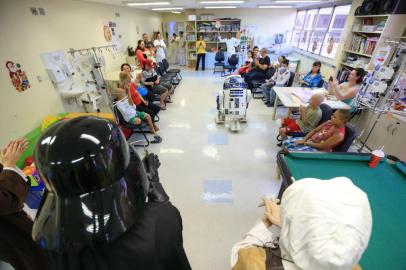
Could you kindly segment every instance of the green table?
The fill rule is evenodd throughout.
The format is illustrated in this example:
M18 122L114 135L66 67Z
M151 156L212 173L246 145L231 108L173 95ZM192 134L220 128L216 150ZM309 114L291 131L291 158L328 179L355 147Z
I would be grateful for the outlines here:
M372 233L368 247L360 261L360 265L365 270L384 269L397 270L406 270L406 164L393 158L384 160L375 168L371 168L367 165L370 158L370 154L348 153L319 153L297 152L285 152L281 151L277 158L278 169L283 181L279 194L280 199L286 187L294 181L309 177L323 179L330 179L335 177L344 176L350 178L354 184L367 193L371 207L373 220Z

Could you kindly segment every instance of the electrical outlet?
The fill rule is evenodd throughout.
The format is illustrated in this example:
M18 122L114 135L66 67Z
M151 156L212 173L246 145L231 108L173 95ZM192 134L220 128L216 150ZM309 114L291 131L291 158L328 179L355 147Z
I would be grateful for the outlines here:
M30 12L31 10L32 15L37 16L38 16L38 12L37 8L33 7L30 7Z
M44 8L38 8L39 13L40 15L45 16L46 14Z

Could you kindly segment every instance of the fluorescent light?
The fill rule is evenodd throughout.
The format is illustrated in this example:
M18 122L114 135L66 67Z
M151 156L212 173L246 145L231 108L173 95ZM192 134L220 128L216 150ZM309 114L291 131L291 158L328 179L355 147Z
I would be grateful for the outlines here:
M280 1L275 1L275 3L313 3L322 2L319 0L307 0L309 1L303 0L304 1L298 0L292 0L282 1L278 0Z
M241 4L245 2L246 1L236 1L230 0L232 1L203 1L199 2L202 4Z
M234 9L238 7L235 6L209 6L205 7L205 9Z
M168 5L171 3L169 2L146 2L138 3L132 2L134 3L127 3L128 6L153 6L164 5Z
M289 8L293 8L293 6L285 6L279 5L281 6L258 6L258 8L263 9L276 9Z
M177 14L181 14L181 12L179 11L171 11L171 13Z
M152 8L152 10L157 11L173 10L182 10L185 8L181 7L175 7L171 8Z

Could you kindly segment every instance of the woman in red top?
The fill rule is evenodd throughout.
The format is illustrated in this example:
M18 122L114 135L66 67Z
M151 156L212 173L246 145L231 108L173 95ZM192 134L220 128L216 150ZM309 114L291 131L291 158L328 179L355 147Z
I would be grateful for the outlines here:
M143 69L144 71L145 67L145 63L150 63L152 66L153 62L151 59L148 59L145 50L145 44L143 40L138 40L138 44L136 50L136 54L138 61L139 64L142 70Z
M130 87L129 91L131 95L131 98L133 102L136 106L137 111L148 113L151 117L154 122L155 117L159 112L160 111L160 107L152 102L150 102L146 101L138 91L137 88L137 79L136 77L135 81L130 83ZM124 81L125 80L130 79L131 69L129 65L123 63L122 67L122 71L126 72L128 75L124 77L122 76L120 72L120 81Z

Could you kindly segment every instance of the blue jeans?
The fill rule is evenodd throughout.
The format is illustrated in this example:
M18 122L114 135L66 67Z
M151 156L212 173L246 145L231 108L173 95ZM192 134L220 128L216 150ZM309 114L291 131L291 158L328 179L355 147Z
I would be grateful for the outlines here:
M273 89L273 85L266 83L265 83L261 85L260 88L261 89L263 93L265 98L265 102L269 103L273 105L274 102L276 97L276 94Z

